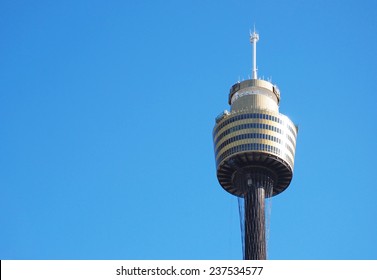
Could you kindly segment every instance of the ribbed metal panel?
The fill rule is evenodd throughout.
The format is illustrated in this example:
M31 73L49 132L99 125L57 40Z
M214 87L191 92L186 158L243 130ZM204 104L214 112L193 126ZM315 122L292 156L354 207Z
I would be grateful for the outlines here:
M276 102L279 106L280 98L280 92L278 88L274 85L267 81L259 79L253 79L249 80L246 80L235 84L231 87L228 100L229 105L233 105L231 101L234 94L243 89L252 87L258 89L256 88L264 89L268 90L276 96Z
M275 100L265 95L257 94L250 94L242 97L242 100L236 100L232 105L231 111L235 111L234 112L243 110L247 110L256 109L265 110L278 111L278 106Z

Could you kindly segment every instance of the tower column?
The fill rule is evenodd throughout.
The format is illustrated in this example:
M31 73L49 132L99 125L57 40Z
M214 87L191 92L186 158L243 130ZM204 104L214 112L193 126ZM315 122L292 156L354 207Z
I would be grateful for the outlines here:
M265 207L265 198L271 196L273 191L273 187L276 180L273 172L269 169L253 166L240 169L235 175L233 183L243 193L244 205L244 213L240 213L241 217L240 218L243 223L244 235L243 245L244 251L244 260L263 260L267 259L266 240Z
M265 222L265 189L261 186L252 186L244 197L245 209L244 217L245 223L245 245L244 260L265 260L267 256L266 255L266 245Z

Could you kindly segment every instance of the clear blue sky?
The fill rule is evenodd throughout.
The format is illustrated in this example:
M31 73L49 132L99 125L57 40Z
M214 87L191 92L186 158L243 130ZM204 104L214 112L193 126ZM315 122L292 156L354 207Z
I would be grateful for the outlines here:
M272 200L271 228L268 253L269 259L377 259L377 185L376 181L377 135L377 1L314 0L310 1L209 1L198 0L168 1L29 1L1 0L0 8L0 259L242 259L237 199L223 190L217 182L211 134L215 117L228 106L227 97L230 86L240 78L247 78L251 71L251 46L247 35L254 24L261 37L258 46L258 65L260 77L270 78L279 86L282 96L280 111L299 125L295 172L290 188Z

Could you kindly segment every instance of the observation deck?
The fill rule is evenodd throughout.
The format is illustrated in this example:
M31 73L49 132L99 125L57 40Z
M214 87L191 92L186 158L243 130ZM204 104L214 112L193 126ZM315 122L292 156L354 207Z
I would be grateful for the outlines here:
M216 118L216 124L213 130L213 138L218 181L225 190L237 196L244 196L243 190L237 186L234 181L239 172L243 172L247 169L265 169L274 179L273 191L270 196L277 195L286 189L292 180L297 134L297 128L289 118L279 112L280 92L278 88L267 81L256 79L251 79L233 85L230 90L228 101L231 106L231 110Z

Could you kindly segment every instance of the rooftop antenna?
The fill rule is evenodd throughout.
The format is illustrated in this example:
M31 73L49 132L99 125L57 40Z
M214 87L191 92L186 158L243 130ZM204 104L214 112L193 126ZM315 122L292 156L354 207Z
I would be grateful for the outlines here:
M257 79L257 74L256 57L256 44L259 39L259 34L255 32L255 27L254 25L254 30L252 34L250 30L250 41L253 45L253 62L252 75L252 79Z

